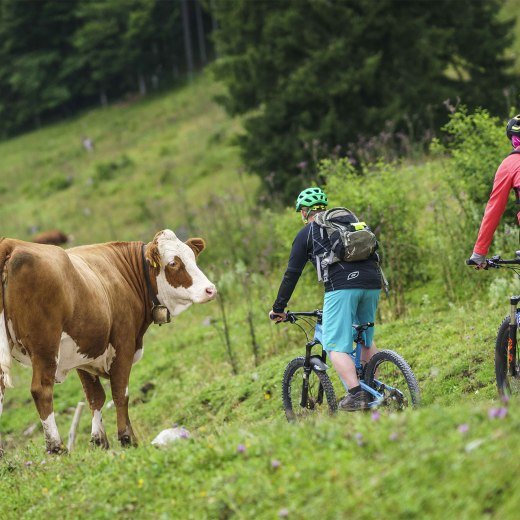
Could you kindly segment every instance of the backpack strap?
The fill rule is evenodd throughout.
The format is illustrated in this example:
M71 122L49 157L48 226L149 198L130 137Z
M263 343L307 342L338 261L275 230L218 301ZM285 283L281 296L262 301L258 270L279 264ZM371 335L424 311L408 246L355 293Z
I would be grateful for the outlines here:
M312 255L316 261L317 276L319 282L323 281L323 277L321 265L321 260L320 255L316 254L315 249L315 241L314 236L315 222L313 221L310 225L310 233L312 244ZM317 227L320 229L320 234L323 239L323 228L320 226Z
M316 253L315 247L314 230L316 225L319 230L321 240L325 240L325 231L323 227L313 221L311 224L312 230L311 229L312 245L312 254L316 261L316 266L318 281L325 283L329 281L328 267L332 260L333 254L331 251L330 256L328 259L327 250L320 254Z

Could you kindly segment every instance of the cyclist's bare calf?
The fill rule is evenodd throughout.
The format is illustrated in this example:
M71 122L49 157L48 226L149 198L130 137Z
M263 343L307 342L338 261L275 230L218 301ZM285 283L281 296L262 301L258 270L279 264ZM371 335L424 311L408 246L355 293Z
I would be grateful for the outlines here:
M341 378L349 388L353 388L359 385L359 379L358 379L354 362L350 355L346 353L333 351L329 351L329 356L336 371Z
M330 351L329 356L336 371L341 378L349 388L353 388L359 385L359 379L358 379L354 361L349 354L340 352ZM371 347L362 347L361 358L362 364L366 364L371 358L375 354L379 351L373 341Z

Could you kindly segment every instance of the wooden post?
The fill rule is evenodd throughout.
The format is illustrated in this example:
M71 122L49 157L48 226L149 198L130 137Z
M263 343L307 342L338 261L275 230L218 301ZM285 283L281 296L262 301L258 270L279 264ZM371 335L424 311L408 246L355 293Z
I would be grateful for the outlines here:
M69 453L73 450L76 434L77 429L85 404L84 402L80 401L77 405L69 433L68 441L67 445L67 449Z

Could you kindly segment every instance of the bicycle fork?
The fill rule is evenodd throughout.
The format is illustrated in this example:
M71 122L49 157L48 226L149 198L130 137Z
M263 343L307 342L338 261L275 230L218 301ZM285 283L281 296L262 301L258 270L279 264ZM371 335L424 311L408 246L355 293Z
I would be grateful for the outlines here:
M306 343L306 353L303 371L303 378L300 407L307 408L308 403L309 385L310 376L313 369L312 364L318 362L319 359L324 365L318 368L326 371L325 358L326 355L324 351L321 357L313 356L311 354L312 348L320 342L316 340ZM317 398L317 404L322 404L324 391L322 384L320 381Z
M517 338L517 308L520 301L520 296L514 296L510 298L511 309L510 313L509 334L507 349L507 360L511 376L516 377L518 373L516 360Z

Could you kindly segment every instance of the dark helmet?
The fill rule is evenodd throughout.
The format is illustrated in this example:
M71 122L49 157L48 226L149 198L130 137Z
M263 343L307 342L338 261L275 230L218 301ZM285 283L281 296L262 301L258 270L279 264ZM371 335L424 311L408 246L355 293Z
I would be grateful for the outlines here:
M506 134L508 139L510 139L514 136L520 137L520 114L512 118L508 123L506 129Z

